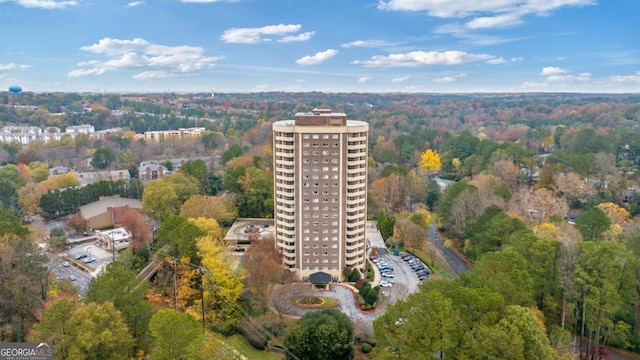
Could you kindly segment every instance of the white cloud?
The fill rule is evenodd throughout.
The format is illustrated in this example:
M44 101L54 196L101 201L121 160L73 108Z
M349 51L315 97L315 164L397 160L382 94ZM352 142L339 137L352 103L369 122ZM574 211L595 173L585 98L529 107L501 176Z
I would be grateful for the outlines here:
M544 76L548 76L564 74L570 73L570 71L559 67L544 67L541 72L540 75Z
M580 82L586 82L591 81L592 74L587 72L581 73L577 75L572 75L573 71L566 69L558 67L544 67L539 75L546 77L546 83L557 83Z
M491 59L485 62L488 64L493 65L508 63L506 62L509 62L502 57L498 57L500 58Z
M467 27L459 24L447 24L436 27L435 33L440 34L446 34L460 38L473 45L482 46L494 45L518 40L518 38L512 38L471 33Z
M294 34L300 31L303 25L297 24L279 24L277 25L272 25L256 28L232 28L224 31L220 38L222 40L228 43L236 43L249 44L272 41L272 37L278 37L280 42L303 41L309 40L315 33L314 31L300 34Z
M357 82L360 83L364 83L372 79L372 77L360 77Z
M240 0L181 0L181 2L186 3L207 3L224 2L236 2Z
M365 47L381 47L397 45L397 43L390 42L381 40L358 40L343 44L340 46L346 48Z
M521 24L523 22L519 16L513 13L494 16L484 17L479 17L472 20L464 24L469 29L499 28L508 27Z
M447 76L440 78L435 79L433 80L434 82L443 83L448 83L457 81L457 80L465 77L468 75L465 73L461 73L451 76Z
M636 74L628 75L622 75L612 76L610 77L612 81L622 83L633 83L637 82L640 83L640 71L638 71L634 73Z
M135 7L140 5L143 4L143 1L136 1L128 3L127 7Z
M590 81L591 79L591 73L580 73L582 74L574 75L556 75L548 76L547 78L547 82L571 82L578 81L583 82Z
M329 49L324 51L316 53L315 55L305 56L297 60L296 59L296 64L306 66L319 64L335 56L339 52L333 49Z
M308 41L314 34L315 36L315 31L310 31L312 32L307 32L292 36L286 36L278 40L278 42L295 42Z
M169 46L154 44L140 38L130 39L132 40L122 39L103 38L98 43L81 47L81 50L98 55L102 55L105 59L84 61L76 65L82 68L69 71L68 76L72 77L91 76L98 76L109 72L126 70L131 71L139 71L131 76L135 79L162 79L196 72L213 67L219 57L208 57L204 55L204 49L200 47L188 46Z
M255 91L259 92L268 90L270 87L270 85L268 84L260 84L253 87L253 91Z
M486 54L473 54L461 51L431 51L427 52L423 51L415 51L404 54L391 54L387 56L377 55L368 60L358 60L351 63L368 67L412 67L438 65L454 65L476 61L491 60L493 56Z
M378 9L391 11L426 12L429 16L441 18L472 18L465 24L469 29L491 28L513 26L522 23L522 18L528 15L544 16L562 7L595 5L597 0L478 0L474 1L462 0L379 0Z
M410 76L405 76L401 77L394 78L390 81L393 83L399 83L404 82L410 79Z
M522 83L521 87L525 89L546 89L548 86L548 84L544 82L526 82Z
M62 9L70 6L74 6L79 3L76 1L69 1L47 0L16 0L15 2L20 5L27 8L53 9Z
M0 71L11 70L20 69L18 70L23 70L27 69L31 67L30 65L18 64L14 63L2 64L0 62Z

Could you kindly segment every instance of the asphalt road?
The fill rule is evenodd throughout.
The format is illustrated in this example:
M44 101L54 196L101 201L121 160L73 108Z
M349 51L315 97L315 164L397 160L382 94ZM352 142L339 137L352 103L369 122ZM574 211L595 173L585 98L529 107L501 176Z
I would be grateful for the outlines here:
M465 272L469 271L470 269L469 265L465 259L455 251L444 244L444 240L437 231L437 226L433 224L430 224L427 233L431 244L435 247L438 254L448 265L451 270L458 276Z
M93 277L89 274L71 265L67 267L62 265L65 260L58 256L47 252L47 256L49 259L49 269L56 277L58 281L70 281L73 285L79 289L80 294L85 295L89 283ZM72 281L68 279L71 275L75 276L75 280Z

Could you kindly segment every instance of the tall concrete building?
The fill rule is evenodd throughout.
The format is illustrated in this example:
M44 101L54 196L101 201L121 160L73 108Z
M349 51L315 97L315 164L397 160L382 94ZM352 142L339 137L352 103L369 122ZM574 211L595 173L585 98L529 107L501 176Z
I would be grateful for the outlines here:
M333 282L342 280L342 271L345 267L361 269L365 267L366 247L365 229L366 225L367 189L368 122L348 120L344 113L334 113L327 109L315 109L308 113L296 113L294 120L275 121L273 125L275 212L275 244L283 255L284 266L295 272L305 282L315 273L327 279L329 274Z

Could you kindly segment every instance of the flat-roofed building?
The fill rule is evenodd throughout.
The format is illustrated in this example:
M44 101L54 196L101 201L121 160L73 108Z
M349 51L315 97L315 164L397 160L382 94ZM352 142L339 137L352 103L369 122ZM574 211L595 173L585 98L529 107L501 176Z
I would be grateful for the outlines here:
M284 120L273 122L274 195L275 244L283 256L283 265L296 273L302 280L307 281L310 275L320 272L330 274L332 281L342 281L342 270L346 267L364 269L366 254L367 166L369 124L363 121L348 120L345 113L335 113L328 109L315 109L311 112L295 114L294 120Z

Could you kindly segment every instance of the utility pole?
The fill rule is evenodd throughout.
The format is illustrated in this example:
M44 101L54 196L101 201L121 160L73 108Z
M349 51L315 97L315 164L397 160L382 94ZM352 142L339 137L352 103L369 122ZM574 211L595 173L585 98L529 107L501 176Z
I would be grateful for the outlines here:
M201 277L200 291L201 299L202 322L202 326L203 334L205 331L205 315L204 294L204 272L202 268L199 268L199 272Z

